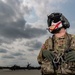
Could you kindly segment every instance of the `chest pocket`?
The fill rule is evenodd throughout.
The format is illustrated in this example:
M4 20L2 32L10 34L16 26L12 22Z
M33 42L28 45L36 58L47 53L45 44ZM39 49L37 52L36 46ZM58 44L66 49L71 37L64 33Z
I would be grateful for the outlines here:
M60 49L63 49L63 47L65 51L66 50L70 48L71 42L71 34L67 34L65 38L65 39L60 40L62 41L63 40L66 42L64 43L63 44L59 42ZM57 47L57 44L55 44L55 36L53 34L52 39L49 39L48 44L48 50L55 50L58 49L54 47Z

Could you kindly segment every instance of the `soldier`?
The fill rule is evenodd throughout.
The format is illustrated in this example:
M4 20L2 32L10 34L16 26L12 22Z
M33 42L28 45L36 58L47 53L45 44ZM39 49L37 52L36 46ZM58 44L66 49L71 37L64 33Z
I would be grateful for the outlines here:
M71 70L73 66L74 68L75 66L75 35L67 33L67 28L71 27L70 26L69 22L68 21L66 17L65 19L65 16L61 13L53 13L49 15L48 18L47 23L48 21L48 28L47 28L49 32L53 34L52 37L50 37L46 40L41 49L37 58L38 62L41 66L41 69L42 75L51 75L49 74L53 73L57 74L55 73L60 73L60 72L64 74L68 74L74 72ZM74 69L75 71L75 68Z

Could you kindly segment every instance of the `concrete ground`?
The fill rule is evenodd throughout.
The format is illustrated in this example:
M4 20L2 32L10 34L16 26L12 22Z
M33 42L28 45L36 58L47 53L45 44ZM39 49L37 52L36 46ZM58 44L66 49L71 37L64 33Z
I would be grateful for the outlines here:
M41 75L41 71L39 70L19 70L11 71L13 70L3 69L5 70L0 70L0 75ZM70 75L75 75L75 73L73 74L67 74ZM55 74L51 74L49 75L53 75ZM60 73L59 75L61 75ZM63 75L63 74L62 73L62 75Z
M17 70L13 71L9 70L5 69L7 70L0 70L0 75L41 75L41 74L40 70Z

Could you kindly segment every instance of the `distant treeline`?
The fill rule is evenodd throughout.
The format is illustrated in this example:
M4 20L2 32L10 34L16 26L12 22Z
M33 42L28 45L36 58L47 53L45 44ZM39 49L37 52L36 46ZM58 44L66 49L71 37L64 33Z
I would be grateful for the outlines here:
M34 70L32 69L36 70L37 69L38 70L42 68L40 66L36 67L30 66L29 64L25 67L21 67L17 65L14 65L10 67L2 67L1 65L0 69L4 69L17 70L27 70L25 69L30 70Z

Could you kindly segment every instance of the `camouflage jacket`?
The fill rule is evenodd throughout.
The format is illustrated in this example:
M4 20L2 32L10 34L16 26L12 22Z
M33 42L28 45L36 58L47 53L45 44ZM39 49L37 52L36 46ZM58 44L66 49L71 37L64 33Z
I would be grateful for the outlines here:
M38 62L42 62L43 61L42 54L42 50L53 50L57 52L63 51L67 49L68 49L68 47L73 50L75 50L75 35L70 34L66 33L63 37L58 38L54 36L53 37L49 37L45 42L42 47L37 58ZM52 40L53 40L53 41L52 42ZM53 42L54 42L55 43L53 43ZM53 45L54 44L54 47Z

